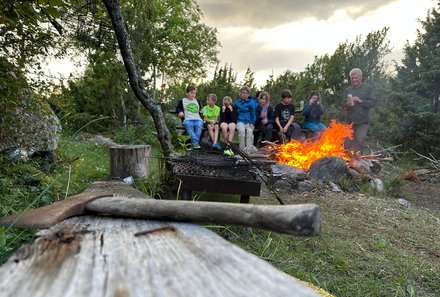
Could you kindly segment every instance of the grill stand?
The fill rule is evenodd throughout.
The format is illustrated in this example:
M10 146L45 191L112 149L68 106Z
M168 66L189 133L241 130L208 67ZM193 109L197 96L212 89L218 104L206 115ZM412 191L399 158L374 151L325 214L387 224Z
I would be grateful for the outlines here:
M247 180L238 180L215 177L197 176L176 174L176 178L181 181L182 199L185 200L192 200L192 191L209 192L222 193L229 194L240 195L240 203L249 203L250 199L250 196L260 196L261 186L261 182L256 180L251 181Z

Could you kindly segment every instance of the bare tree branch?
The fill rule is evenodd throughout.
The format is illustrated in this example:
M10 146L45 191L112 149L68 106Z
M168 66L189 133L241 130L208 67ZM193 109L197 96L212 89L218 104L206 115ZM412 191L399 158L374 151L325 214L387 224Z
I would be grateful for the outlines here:
M118 0L103 0L103 2L111 19L113 28L116 36L121 54L128 77L130 85L136 97L141 103L150 113L152 115L157 133L157 137L160 143L164 156L169 156L174 150L170 138L170 134L163 115L160 105L154 101L153 96L146 91L144 87L144 82L140 76L138 69L139 69L134 61L131 45L130 37L125 26L125 22L123 18L120 5Z

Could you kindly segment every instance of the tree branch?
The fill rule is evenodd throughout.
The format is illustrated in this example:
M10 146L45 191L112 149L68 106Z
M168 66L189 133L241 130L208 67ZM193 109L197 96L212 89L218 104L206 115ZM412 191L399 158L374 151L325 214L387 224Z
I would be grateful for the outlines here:
M154 101L152 95L146 92L144 88L144 82L140 76L138 69L139 69L134 61L131 45L130 37L125 25L120 5L118 0L102 0L112 22L113 29L115 33L128 77L130 85L136 97L152 116L154 121L158 139L165 156L169 156L174 149L170 140L170 134L165 122L165 120L160 105Z

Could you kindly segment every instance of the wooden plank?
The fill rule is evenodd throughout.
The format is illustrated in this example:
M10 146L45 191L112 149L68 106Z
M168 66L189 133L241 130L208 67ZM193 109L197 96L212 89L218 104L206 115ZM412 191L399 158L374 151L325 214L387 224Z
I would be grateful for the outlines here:
M261 183L259 181L237 180L229 179L225 179L217 177L196 176L177 174L176 177L182 181L182 189L185 190L200 191L221 193L232 194L247 195L252 196L260 196L261 187Z
M30 245L23 247L0 268L0 291L2 297L36 297L59 296L67 297L124 296L256 296L303 296L310 297L322 296L287 274L279 271L263 260L229 243L214 233L200 226L189 224L89 216L69 218L47 230L40 231L36 240Z

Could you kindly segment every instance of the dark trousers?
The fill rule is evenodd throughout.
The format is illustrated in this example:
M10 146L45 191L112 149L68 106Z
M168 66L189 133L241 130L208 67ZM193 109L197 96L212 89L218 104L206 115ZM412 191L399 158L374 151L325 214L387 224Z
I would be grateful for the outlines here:
M254 138L256 143L258 143L259 136L262 135L262 140L271 141L272 141L272 137L273 125L272 123L264 124L261 121L256 128L257 130L258 128L258 134Z
M353 151L363 153L364 146L367 139L367 135L369 127L369 124L363 124L357 125L353 124L353 140L349 139L346 139L345 144L345 148Z
M304 138L301 131L301 128L297 123L293 122L289 127L285 136L287 137L287 141L289 141L292 139L298 140L302 140ZM284 127L287 122L284 123L282 122L279 123ZM281 134L281 131L280 132Z

